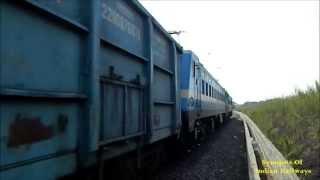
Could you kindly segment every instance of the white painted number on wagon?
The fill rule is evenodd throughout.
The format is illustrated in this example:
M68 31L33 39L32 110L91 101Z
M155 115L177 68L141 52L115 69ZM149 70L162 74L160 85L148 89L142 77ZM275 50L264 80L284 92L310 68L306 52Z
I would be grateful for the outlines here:
M107 4L103 2L101 5L102 9L102 11L101 15L103 19L113 24L121 30L125 32L134 38L140 41L141 40L140 29L134 24L130 22L130 21L115 10L108 6L107 5Z

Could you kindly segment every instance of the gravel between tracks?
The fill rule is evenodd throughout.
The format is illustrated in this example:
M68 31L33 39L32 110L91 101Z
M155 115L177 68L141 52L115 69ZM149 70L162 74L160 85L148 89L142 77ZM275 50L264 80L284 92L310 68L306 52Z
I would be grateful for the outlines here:
M248 174L246 151L245 138L243 123L237 119L232 119L209 136L207 140L198 146L198 145L192 148L190 153L185 153L180 157L167 163L164 168L163 166L155 177L155 179L164 180L236 180L245 180L249 179Z

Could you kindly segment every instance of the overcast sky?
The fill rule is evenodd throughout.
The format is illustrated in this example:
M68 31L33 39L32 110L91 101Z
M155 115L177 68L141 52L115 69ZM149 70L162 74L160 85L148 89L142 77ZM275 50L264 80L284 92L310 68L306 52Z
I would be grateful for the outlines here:
M211 74L226 88L237 103L243 103L247 101L258 101L292 94L295 88L305 89L319 79L319 1L253 1L198 1L183 1L139 0L145 7L160 23L167 30L179 30L186 31L176 38L184 48L194 51Z

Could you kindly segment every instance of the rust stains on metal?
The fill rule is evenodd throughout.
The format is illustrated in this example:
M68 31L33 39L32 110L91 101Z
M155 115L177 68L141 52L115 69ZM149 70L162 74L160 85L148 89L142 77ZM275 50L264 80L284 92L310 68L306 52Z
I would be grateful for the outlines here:
M10 126L9 132L8 147L17 147L23 145L30 144L41 141L49 139L54 136L54 131L52 126L49 126L42 123L39 117L24 117L20 114L17 114L17 115L14 121Z

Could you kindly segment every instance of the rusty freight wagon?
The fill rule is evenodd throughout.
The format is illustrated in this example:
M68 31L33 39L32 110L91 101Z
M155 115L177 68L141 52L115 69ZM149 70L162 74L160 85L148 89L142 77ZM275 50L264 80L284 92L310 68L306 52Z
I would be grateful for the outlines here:
M92 0L88 1L68 0L27 0L23 1L0 0L0 146L0 180L35 179L43 180L59 178L96 164L102 159L112 158L148 145L171 136L176 136L181 128L179 97L179 61L182 49L144 8L136 0Z

